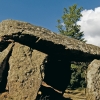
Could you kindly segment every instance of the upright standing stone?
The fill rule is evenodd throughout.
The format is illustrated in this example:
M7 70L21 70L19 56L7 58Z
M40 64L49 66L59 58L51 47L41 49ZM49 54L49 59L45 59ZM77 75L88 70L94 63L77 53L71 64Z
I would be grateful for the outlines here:
M89 66L88 65L87 74L87 87L86 96L87 100L100 100L100 60L93 60Z
M44 60L47 55L43 53L36 50L33 50L29 47L24 45L18 44L20 43L15 43L15 46L13 48L12 54L9 60L10 70L9 68L8 81L7 87L9 91L9 100L35 100L36 96L42 80L41 75L41 73L40 68L43 63Z

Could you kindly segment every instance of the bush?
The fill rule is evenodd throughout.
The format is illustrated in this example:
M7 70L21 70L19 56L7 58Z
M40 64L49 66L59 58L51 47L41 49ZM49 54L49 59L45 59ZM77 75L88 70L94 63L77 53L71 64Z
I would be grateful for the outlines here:
M86 69L84 69L84 64L82 63L80 64L71 64L71 71L72 71L70 83L68 87L69 88L73 89L80 88L85 88L86 86L86 79L85 81L86 74L85 73Z

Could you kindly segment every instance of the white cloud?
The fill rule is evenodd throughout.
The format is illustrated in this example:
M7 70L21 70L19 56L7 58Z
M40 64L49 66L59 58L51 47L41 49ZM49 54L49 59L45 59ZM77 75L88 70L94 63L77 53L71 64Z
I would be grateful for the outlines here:
M100 46L100 7L95 8L94 10L90 9L92 10L84 10L81 12L83 16L83 18L82 16L79 22L78 20L78 24L81 25L81 31L84 31L84 35L86 35L84 37L87 41L87 43L96 45Z

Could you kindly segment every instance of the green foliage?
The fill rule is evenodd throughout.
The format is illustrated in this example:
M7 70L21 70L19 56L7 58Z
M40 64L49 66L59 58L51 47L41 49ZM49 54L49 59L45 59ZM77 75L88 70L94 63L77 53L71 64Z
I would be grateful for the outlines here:
M83 70L83 66L82 65L72 64L71 65L71 69L72 73L71 76L70 85L68 87L72 89L75 89L81 87L82 88L86 87L86 83L85 78L86 76L85 71L87 70Z
M81 41L87 42L85 41L84 40L83 36L84 36L83 32L80 32L80 25L77 25L77 20L78 22L81 16L82 18L82 16L81 12L83 8L82 7L78 8L77 9L77 5L75 3L74 5L69 7L68 9L64 8L63 17L62 15L62 20L58 20L58 27L57 25L58 31L61 33L59 34L65 35L69 37L74 38Z

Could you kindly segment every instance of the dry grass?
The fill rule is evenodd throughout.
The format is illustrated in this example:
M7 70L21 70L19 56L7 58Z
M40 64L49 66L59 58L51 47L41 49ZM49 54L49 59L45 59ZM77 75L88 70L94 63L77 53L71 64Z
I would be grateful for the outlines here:
M65 99L66 98L69 98L73 100L86 100L85 91L86 90L66 90L64 94ZM5 93L0 94L0 98L2 98L2 100L5 98L5 100L8 96L8 92L3 92ZM40 100L48 100L48 96L44 97L44 98L41 96Z
M64 94L64 97L67 98L71 98L73 100L86 100L85 89L81 90L77 90L79 89L75 90L66 90Z

